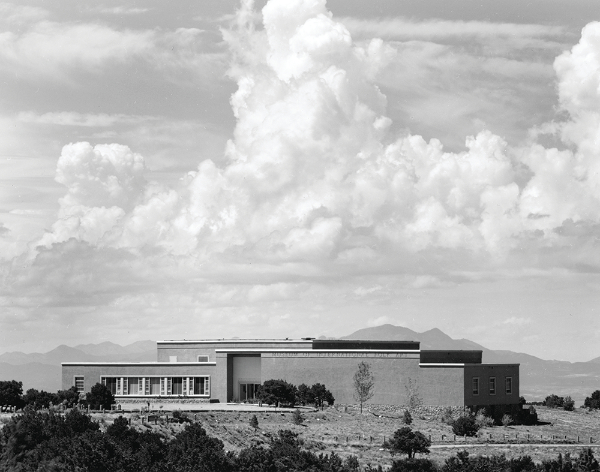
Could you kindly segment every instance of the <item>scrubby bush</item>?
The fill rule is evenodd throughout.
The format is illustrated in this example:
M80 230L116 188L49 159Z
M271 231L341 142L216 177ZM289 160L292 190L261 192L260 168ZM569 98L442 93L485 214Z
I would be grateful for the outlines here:
M304 422L304 418L299 409L295 409L292 415L292 417L294 424L299 425L300 425Z
M254 428L258 428L259 424L258 420L256 416L257 415L252 415L252 416L249 421L249 425Z
M175 410L172 414L172 417L174 421L180 424L187 423L192 421L190 418L179 410Z
M467 436L471 437L476 435L479 429L479 428L474 417L470 415L462 416L452 422L451 426L454 434L461 436Z
M411 415L409 411L407 410L405 410L403 415L402 422L407 425L408 425L412 424L413 420Z
M494 426L494 421L492 417L488 416L487 417L486 411L487 410L483 409L479 411L478 411L475 417L475 421L478 428L479 429L486 427L490 427Z
M514 423L514 421L511 415L505 414L504 414L501 421L503 426L508 426Z
M574 401L570 396L566 396L564 399L563 408L567 411L573 411L575 402Z
M451 407L446 407L443 412L441 417L441 421L446 424L451 425L454 421L453 413Z
M436 465L432 460L425 458L407 458L393 461L391 468L390 467L389 472L436 472L438 469Z

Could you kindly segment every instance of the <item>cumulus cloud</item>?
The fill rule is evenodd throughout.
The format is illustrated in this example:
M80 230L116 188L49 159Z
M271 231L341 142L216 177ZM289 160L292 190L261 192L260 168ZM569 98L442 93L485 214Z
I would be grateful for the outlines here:
M373 80L395 52L379 39L357 46L345 26L334 20L322 1L270 1L263 10L264 30L255 30L250 2L239 11L237 27L225 34L235 59L229 73L239 84L230 101L238 124L225 152L230 164L219 168L209 159L183 178L179 189L166 189L143 180L144 159L122 145L92 146L84 142L64 147L57 169L57 180L70 190L61 201L60 219L42 241L44 245L74 237L102 245L131 248L155 244L177 254L238 254L269 263L312 261L318 266L326 260L348 263L348 254L373 255L406 251L413 253L429 249L464 250L476 257L503 260L526 239L535 238L542 247L562 244L559 229L566 220L598 222L596 209L600 195L597 164L593 157L598 145L598 63L598 22L585 27L580 43L555 61L561 104L571 118L553 126L563 140L578 149L546 149L536 142L527 147L514 147L488 130L466 139L464 152L446 152L438 139L427 141L415 134L395 139L389 132L391 121L386 115L386 99Z

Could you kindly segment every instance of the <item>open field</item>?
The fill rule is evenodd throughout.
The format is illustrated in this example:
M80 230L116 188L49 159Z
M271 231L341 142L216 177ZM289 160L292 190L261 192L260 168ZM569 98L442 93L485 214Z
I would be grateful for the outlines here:
M238 450L251 445L267 444L270 437L282 429L289 429L299 434L306 448L316 452L330 453L334 451L342 456L357 455L361 464L390 465L390 454L380 448L384 438L389 438L395 430L403 426L400 418L404 410L363 412L362 416L356 409L327 408L323 411L301 410L305 420L302 425L294 425L291 412L272 411L209 411L189 413L190 419L201 422L208 434L223 441L226 450ZM591 412L581 409L571 412L537 407L539 419L542 424L534 426L503 426L482 429L478 438L455 438L449 425L443 424L437 416L414 415L411 427L431 437L433 445L430 458L439 462L457 453L466 443L469 454L476 455L506 454L507 458L527 454L537 461L556 457L559 452L577 455L580 449L588 444L591 436L596 456L600 457L600 412ZM169 438L181 431L186 425L167 422L164 413L155 422L142 421L142 416L134 413L124 413L134 427L141 430L152 429ZM119 415L94 413L93 417L105 428ZM256 430L248 424L253 414L257 416L259 426ZM576 445L578 435L581 446Z

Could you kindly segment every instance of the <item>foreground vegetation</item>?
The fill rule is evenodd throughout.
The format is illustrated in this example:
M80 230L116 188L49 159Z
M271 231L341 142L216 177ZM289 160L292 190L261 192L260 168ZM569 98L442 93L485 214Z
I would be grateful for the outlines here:
M440 461L422 457L429 453L430 441L422 434L406 426L399 428L378 450L379 464L367 462L354 454L344 456L333 451L326 453L309 450L315 446L307 443L295 431L284 429L271 433L263 431L264 442L241 448L236 451L228 450L221 440L210 435L202 423L190 421L183 413L175 415L179 423L175 434L167 435L150 427L141 430L130 425L130 421L121 416L108 425L93 420L90 416L75 409L63 415L52 412L39 412L28 409L21 414L12 416L0 431L0 471L137 471L176 472L199 471L256 472L317 471L340 472L389 470L393 471L466 472L556 472L599 471L598 463L591 450L584 448L572 457L568 454L535 462L529 454L508 458L502 454L476 457L463 450ZM259 425L247 426L256 430Z

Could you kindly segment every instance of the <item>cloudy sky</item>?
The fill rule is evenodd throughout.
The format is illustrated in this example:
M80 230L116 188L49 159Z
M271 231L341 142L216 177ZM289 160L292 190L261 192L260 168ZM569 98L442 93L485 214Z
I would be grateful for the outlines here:
M523 351L545 358L585 361L600 355L600 22L597 0L534 0L530 1L420 0L305 0L168 2L104 1L99 2L24 0L0 6L0 351L46 351L60 344L176 338L342 336L364 327L390 323L421 331L436 327L456 338L465 337L491 348Z

